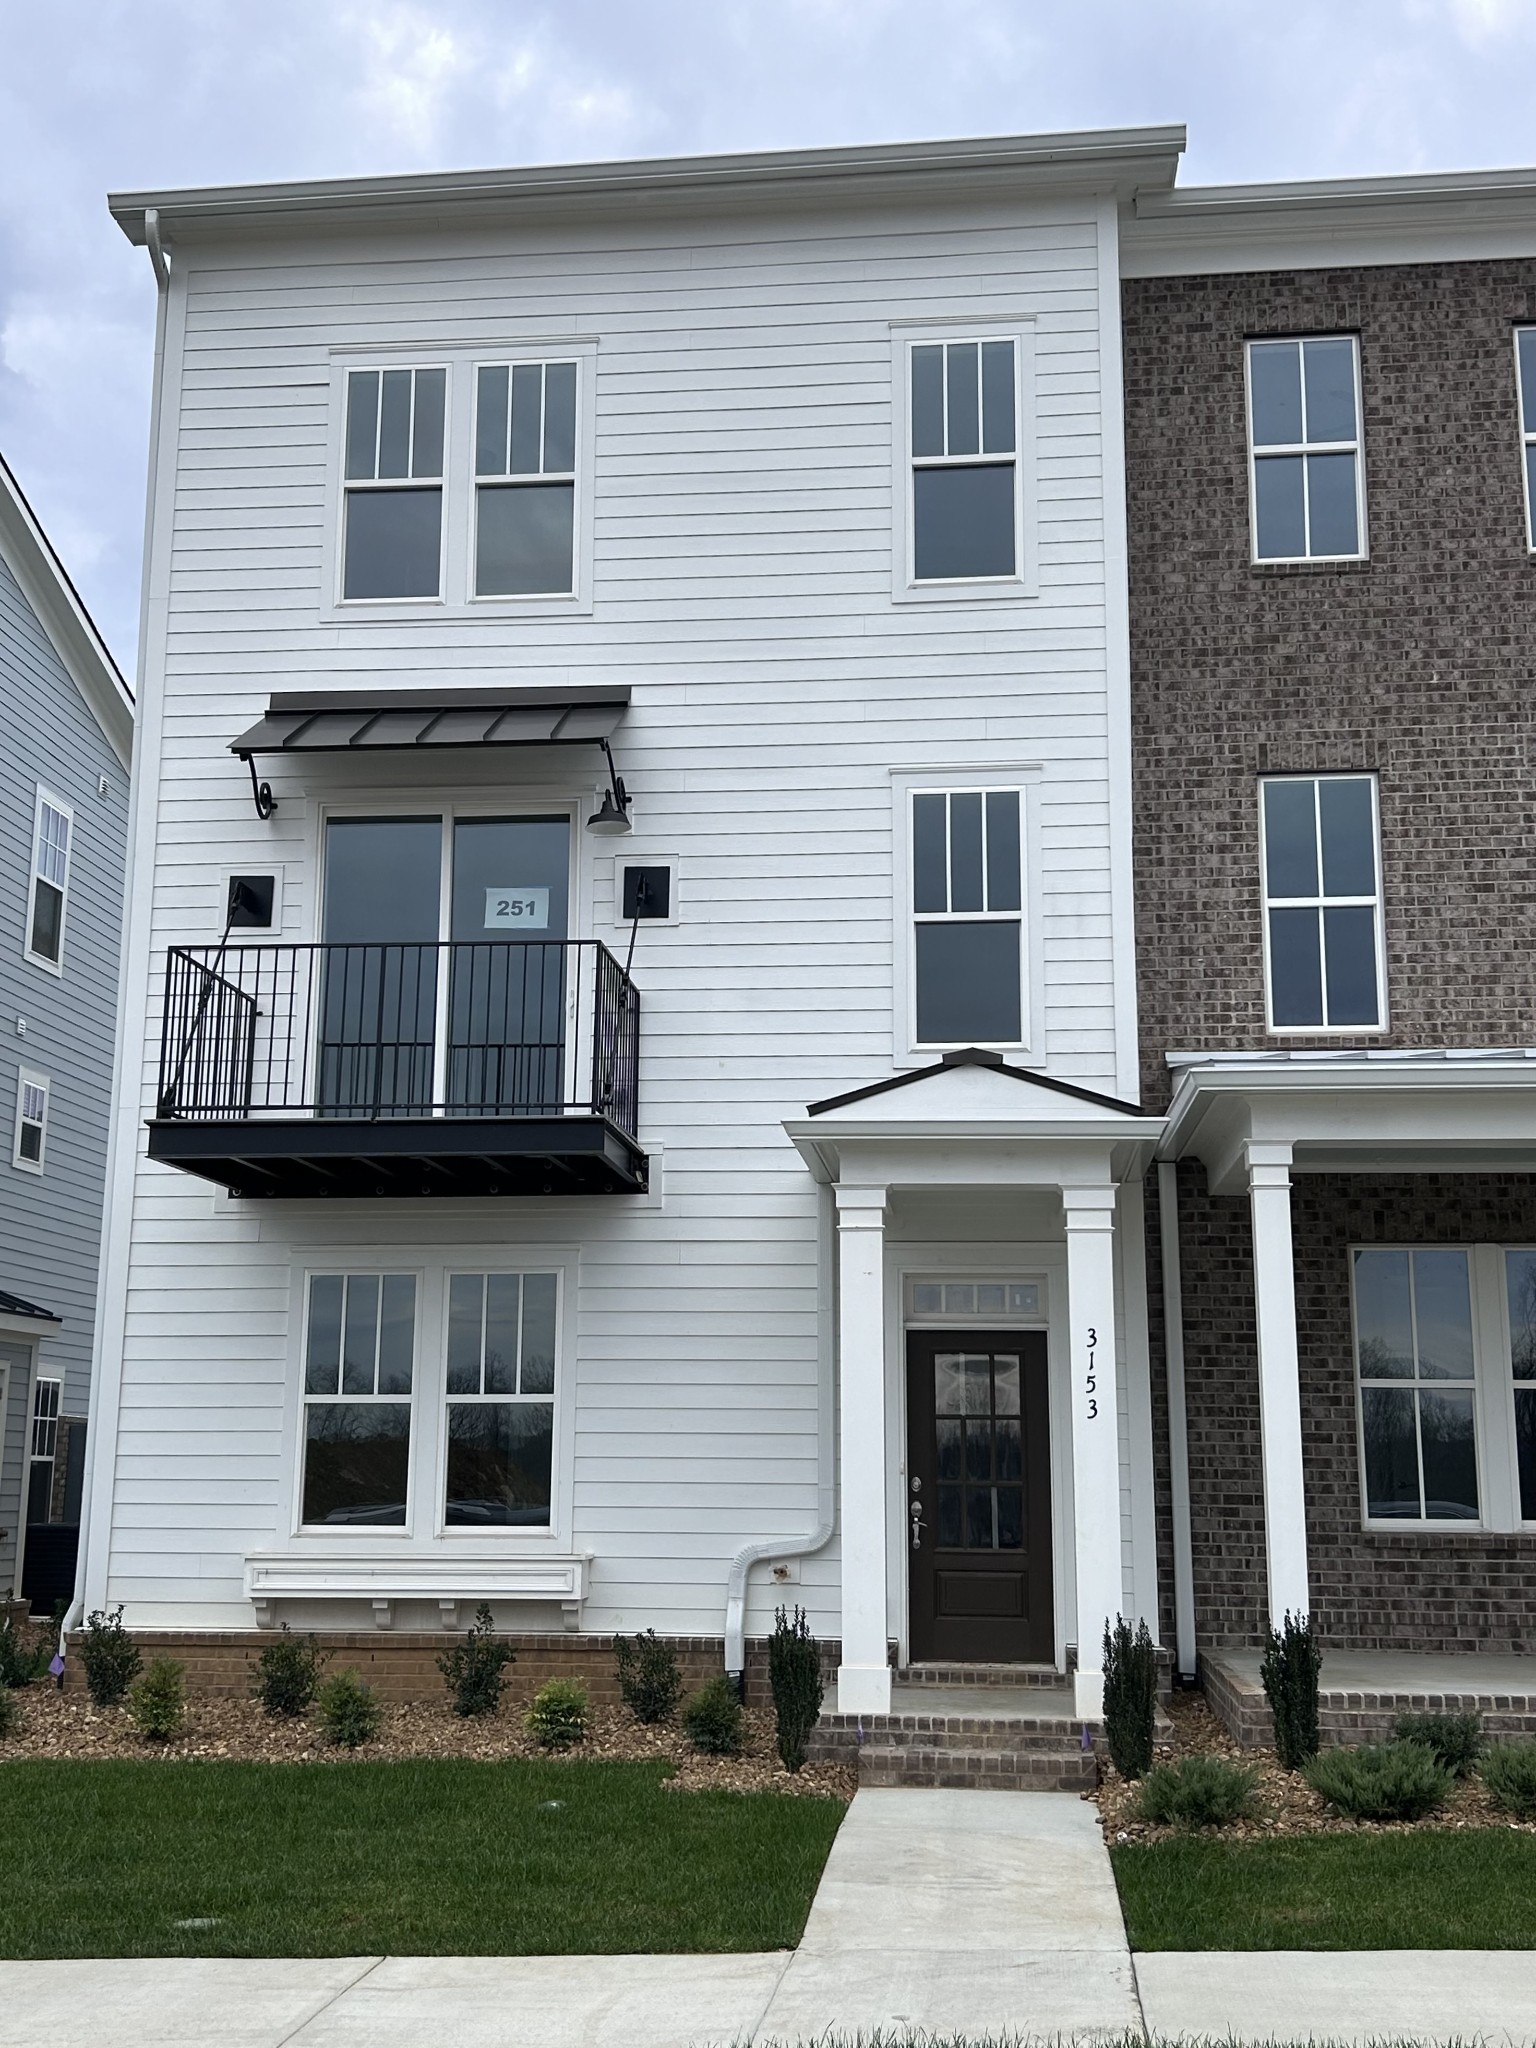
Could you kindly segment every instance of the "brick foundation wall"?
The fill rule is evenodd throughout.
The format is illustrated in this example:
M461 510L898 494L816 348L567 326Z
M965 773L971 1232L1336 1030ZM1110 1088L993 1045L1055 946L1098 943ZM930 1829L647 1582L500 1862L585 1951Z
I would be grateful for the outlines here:
M329 1673L350 1667L386 1701L405 1702L441 1699L446 1691L435 1658L463 1638L450 1632L314 1631L316 1641L330 1653ZM209 1697L249 1696L262 1647L277 1638L277 1631L215 1632L134 1631L146 1664L161 1656L183 1663L189 1695ZM585 1682L594 1705L617 1705L619 1698L613 1636L503 1632L518 1654L508 1678L509 1698L525 1700L551 1677L573 1677ZM724 1670L723 1639L669 1639L689 1693ZM746 1643L748 1704L768 1703L766 1639ZM66 1691L85 1691L78 1635L73 1635L66 1663ZM838 1643L821 1644L824 1673L835 1668L841 1654Z
M1314 1613L1327 1643L1337 1647L1432 1651L1536 1649L1536 1535L1365 1531L1361 1526L1361 1498L1347 1257L1351 1243L1536 1243L1536 1177L1408 1175L1390 1178L1298 1175L1292 1197L1307 1526ZM1247 1198L1213 1198L1205 1192L1203 1169L1185 1164L1179 1178L1195 1598L1201 1645L1257 1645L1265 1627L1265 1564L1259 1406Z

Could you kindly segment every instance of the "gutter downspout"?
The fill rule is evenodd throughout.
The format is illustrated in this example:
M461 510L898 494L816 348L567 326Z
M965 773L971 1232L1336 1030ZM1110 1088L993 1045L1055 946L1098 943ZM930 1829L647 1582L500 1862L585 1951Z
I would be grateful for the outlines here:
M817 1435L818 1519L815 1529L805 1538L786 1538L747 1545L735 1556L728 1575L725 1626L725 1666L739 1693L745 1694L745 1602L749 1572L758 1563L809 1556L823 1549L834 1534L836 1506L835 1459L835 1359L833 1286L834 1198L831 1186L818 1186L817 1329L818 1377Z
M1197 1659L1184 1357L1184 1340L1176 1162L1164 1160L1157 1165L1166 1376L1168 1393L1177 1661L1180 1676L1192 1682L1197 1672Z
M129 803L125 842L125 867L120 935L118 996L111 1091L113 1135L115 1141L130 976L128 971L134 857L143 787L137 713L143 706L148 654L149 576L159 461L162 396L170 274L169 258L161 238L158 210L148 207L144 218L146 243L157 285L156 327L152 364L151 411L136 677L136 718L129 774ZM85 1592L97 1461L103 1456L101 1422L95 1399L103 1378L101 1369L113 1208L111 1197L116 1143L109 1140L96 1291L89 1428L91 1475L83 1494L74 1593L60 1626L53 1672L62 1687L67 1631L78 1625L86 1606Z

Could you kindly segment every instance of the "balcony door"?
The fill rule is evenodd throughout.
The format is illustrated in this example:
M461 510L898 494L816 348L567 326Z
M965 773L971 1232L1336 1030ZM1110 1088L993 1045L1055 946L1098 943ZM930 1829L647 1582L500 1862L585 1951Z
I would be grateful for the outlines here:
M318 996L317 1099L322 1115L379 1117L425 1115L439 1107L465 1115L557 1114L566 1098L566 954L569 914L570 822L567 817L455 818L442 816L331 820L327 826L322 959Z

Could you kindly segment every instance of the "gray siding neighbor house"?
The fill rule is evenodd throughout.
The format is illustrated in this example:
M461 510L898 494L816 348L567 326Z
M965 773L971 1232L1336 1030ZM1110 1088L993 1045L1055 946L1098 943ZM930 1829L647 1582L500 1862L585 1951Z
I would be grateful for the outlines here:
M10 471L0 460L0 700L6 743L0 754L0 1602L20 1595L45 1610L72 1590L82 1488L114 1041L133 717L129 691Z

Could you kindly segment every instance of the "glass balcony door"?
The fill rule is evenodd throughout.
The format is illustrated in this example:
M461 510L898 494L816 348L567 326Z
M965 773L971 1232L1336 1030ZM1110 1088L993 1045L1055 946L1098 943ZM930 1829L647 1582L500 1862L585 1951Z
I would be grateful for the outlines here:
M332 819L327 826L323 937L317 996L316 1101L321 1115L359 1117L422 1116L439 1107L461 1115L558 1114L569 1095L567 1027L571 820L556 817Z

